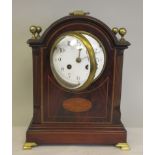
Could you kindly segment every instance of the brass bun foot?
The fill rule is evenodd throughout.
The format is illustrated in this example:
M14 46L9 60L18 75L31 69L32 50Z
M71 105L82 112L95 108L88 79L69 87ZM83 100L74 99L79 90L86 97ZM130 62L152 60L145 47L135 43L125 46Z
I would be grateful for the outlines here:
M38 145L34 142L26 142L23 146L24 151L25 150L29 150L33 148L31 147L34 147Z
M120 150L124 150L129 151L130 149L129 145L127 144L129 143L119 143L115 145L116 147L122 149Z

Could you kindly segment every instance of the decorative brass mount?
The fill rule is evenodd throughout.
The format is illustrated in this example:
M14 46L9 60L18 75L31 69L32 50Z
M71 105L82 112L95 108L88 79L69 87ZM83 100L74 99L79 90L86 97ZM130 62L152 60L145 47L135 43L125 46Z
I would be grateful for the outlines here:
M40 34L42 30L43 29L39 26L33 26L35 25L29 27L31 28L29 29L32 34L32 39L39 39L40 38Z
M127 42L126 41L124 37L125 36L127 32L126 28L122 28L124 27L117 29L119 28L116 27L112 28L112 31L116 36L118 32L121 37L119 41L121 43Z
M113 27L115 28L112 28L112 32L116 35L118 33L119 29L117 27Z
M23 148L24 150L28 150L33 149L31 148L37 146L38 145L34 142L26 142L25 144L24 142Z
M85 16L89 14L89 12L85 12L81 10L77 10L75 11L74 11L70 13L69 14L69 15L76 16Z
M129 143L119 143L115 145L117 146L115 147L122 149L120 150L124 150L129 151L130 149L129 145L127 144Z
M121 28L120 27L119 32L120 37L121 35L120 42L125 42L124 36L126 35L127 31L125 28Z

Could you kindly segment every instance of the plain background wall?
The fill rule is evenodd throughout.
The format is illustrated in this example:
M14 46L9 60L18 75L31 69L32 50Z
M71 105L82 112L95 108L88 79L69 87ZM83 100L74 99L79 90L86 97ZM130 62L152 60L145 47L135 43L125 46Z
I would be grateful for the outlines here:
M33 106L32 69L32 55L31 48L25 43L31 36L29 30L29 26L33 24L42 26L43 32L51 23L60 18L75 10L82 10L87 11L91 13L90 15L95 17L101 20L111 28L115 26L120 27L127 27L128 32L125 38L132 44L125 52L124 59L123 73L122 96L121 102L122 120L126 127L142 127L142 116L143 118L142 110L143 100L142 94L143 84L142 86L143 67L142 69L143 63L142 61L143 57L143 51L142 46L143 42L142 37L143 37L142 26L142 0L76 0L13 0L13 125L26 126L30 123L32 116Z

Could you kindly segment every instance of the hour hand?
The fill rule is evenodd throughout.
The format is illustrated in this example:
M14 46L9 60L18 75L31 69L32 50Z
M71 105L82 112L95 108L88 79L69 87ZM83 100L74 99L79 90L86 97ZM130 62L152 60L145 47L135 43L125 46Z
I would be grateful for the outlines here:
M79 63L81 62L80 54L81 55L82 48L79 49L79 54L77 58L76 57L76 62Z

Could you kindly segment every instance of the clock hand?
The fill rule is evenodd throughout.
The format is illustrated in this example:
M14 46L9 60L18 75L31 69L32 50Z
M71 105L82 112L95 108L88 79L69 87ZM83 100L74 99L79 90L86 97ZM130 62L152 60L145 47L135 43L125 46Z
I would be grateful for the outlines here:
M79 54L77 58L76 57L76 62L79 63L81 62L80 54L81 55L82 48L79 49Z
M79 49L79 56L78 56L80 59L81 51L83 49Z

